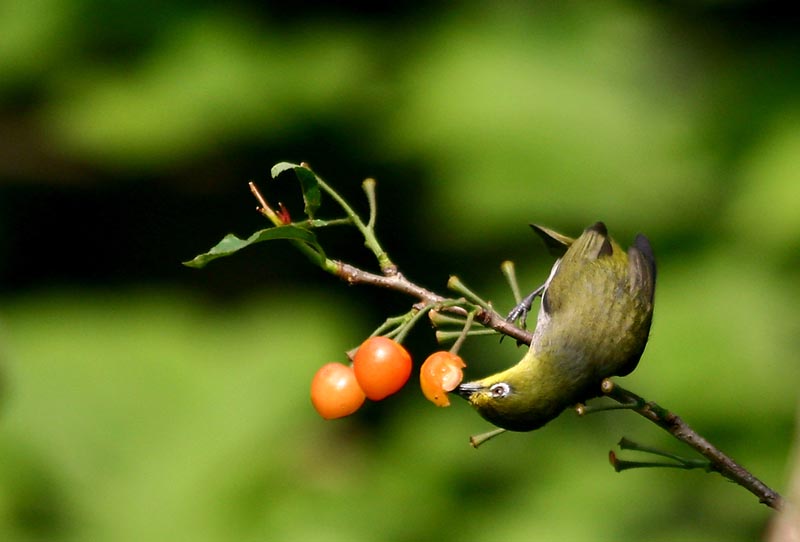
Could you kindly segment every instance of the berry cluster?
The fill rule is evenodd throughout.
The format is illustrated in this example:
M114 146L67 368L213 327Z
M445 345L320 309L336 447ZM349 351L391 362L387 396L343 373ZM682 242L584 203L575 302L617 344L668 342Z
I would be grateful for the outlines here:
M376 401L381 400L399 391L409 379L412 369L412 360L410 354L401 344L387 337L375 336L367 339L359 347L355 354L351 365L334 362L325 364L314 375L311 385L311 401L318 413L325 419L334 419L349 415L358 410L367 398ZM449 406L447 392L452 391L462 380L462 368L466 366L460 356L444 351L439 351L429 356L420 369L420 383L424 396L438 406Z

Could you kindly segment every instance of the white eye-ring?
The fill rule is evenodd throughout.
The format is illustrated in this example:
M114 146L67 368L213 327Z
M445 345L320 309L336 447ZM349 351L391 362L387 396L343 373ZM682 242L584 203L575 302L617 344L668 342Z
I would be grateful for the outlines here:
M506 382L500 382L493 385L489 388L491 395L495 398L502 398L506 396L511 392L511 388Z

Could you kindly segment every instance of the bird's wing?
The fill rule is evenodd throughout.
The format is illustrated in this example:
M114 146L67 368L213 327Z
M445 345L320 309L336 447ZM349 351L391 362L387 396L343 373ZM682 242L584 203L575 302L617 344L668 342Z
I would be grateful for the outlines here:
M570 295L569 288L549 288L555 281L565 285L572 285L581 281L581 276L585 271L585 264L577 262L576 260L592 261L613 255L614 245L608 235L607 228L603 222L598 222L588 228L576 239L570 244L561 259L554 268L542 298L542 308L546 313L551 314L559 310L563 303L565 297Z
M635 239L634 244L628 250L629 264L630 284L631 292L635 293L640 292L651 304L653 301L656 276L656 267L654 255L651 246L647 237L642 234L638 234Z
M569 247L575 240L572 238L540 225L534 224L530 224L531 228L538 234L546 246L551 255L558 257L563 256Z

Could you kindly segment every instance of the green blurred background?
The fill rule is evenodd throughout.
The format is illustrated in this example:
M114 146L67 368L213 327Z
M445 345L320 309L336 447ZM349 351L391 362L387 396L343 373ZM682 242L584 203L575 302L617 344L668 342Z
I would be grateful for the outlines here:
M267 181L274 162L303 160L364 208L359 182L368 175L378 179L380 237L406 275L440 291L454 272L504 310L513 304L498 265L513 258L526 289L542 282L552 261L526 226L534 220L573 235L600 218L622 243L643 230L655 246L660 272L652 340L628 387L677 411L693 426L779 491L785 488L797 400L800 284L800 78L798 20L770 2L489 2L288 4L70 0L0 1L0 541L459 540L752 540L760 537L771 515L752 495L715 475L661 469L614 473L605 457L622 435L680 453L689 451L632 413L603 413L581 420L569 412L535 433L507 435L475 451L466 438L489 427L463 403L436 410L414 386L345 420L324 423L309 406L308 381L322 363L340 359L387 316L407 310L409 300L392 293L349 287L313 268L285 243L264 244L199 271L180 266L231 231L244 236L265 225L246 186L252 178L273 201L286 201L298 216L297 189L289 180ZM493 372L522 356L512 341L475 340L463 349L471 377ZM371 266L355 234L340 229L323 238L333 256ZM408 340L414 359L421 360L435 347L431 331L422 325Z

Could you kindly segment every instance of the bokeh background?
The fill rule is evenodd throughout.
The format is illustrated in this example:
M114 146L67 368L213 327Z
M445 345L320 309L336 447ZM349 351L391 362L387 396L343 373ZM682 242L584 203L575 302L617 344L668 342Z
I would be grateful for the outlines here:
M310 265L286 243L266 243L199 271L179 265L232 232L245 236L264 225L246 183L254 179L269 197L301 212L291 175L270 182L268 169L277 161L305 161L364 210L361 179L378 178L379 235L407 276L439 291L454 273L504 310L514 303L498 269L504 259L514 260L526 289L543 281L552 260L526 226L534 220L573 235L600 218L623 243L643 230L655 246L660 273L652 338L638 371L623 381L631 388L679 413L693 426L779 491L787 485L798 393L800 265L800 42L796 18L771 2L581 2L311 3L0 0L0 539L6 541L459 540L751 540L761 538L772 513L749 493L716 475L661 469L614 473L605 457L621 436L689 455L676 441L631 413L601 413L581 420L569 412L535 433L505 435L475 451L466 438L489 427L464 404L434 409L414 386L345 420L324 423L310 407L307 388L315 369L355 346L388 316L406 311L410 300L396 294L346 286ZM463 349L471 377L493 372L522 356L511 340L475 339ZM374 267L354 233L339 228L323 237L331 255ZM430 329L421 325L407 343L417 361L436 348ZM329 200L320 212L337 215Z

